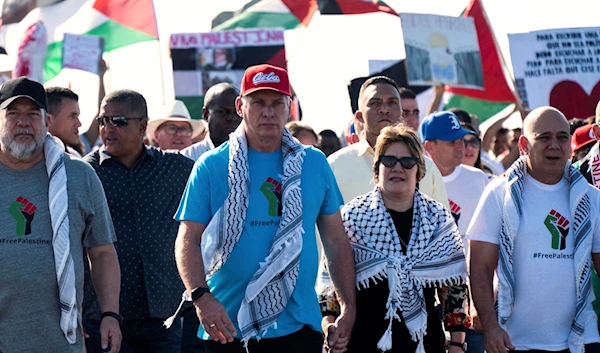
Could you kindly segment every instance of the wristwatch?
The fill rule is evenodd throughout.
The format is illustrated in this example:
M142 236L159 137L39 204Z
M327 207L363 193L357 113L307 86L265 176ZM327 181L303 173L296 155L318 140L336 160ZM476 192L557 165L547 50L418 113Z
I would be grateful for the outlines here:
M449 344L449 346L455 346L461 348L465 353L467 350L467 344L466 342L462 343L454 342L455 341L450 341Z
M210 292L209 288L205 287L198 287L193 290L192 290L191 294L192 302L194 302L200 298L205 294Z

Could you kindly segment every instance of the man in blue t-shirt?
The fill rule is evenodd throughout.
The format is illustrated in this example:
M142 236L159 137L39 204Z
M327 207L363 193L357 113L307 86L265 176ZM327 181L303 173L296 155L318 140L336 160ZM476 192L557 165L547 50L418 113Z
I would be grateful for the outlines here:
M324 250L341 303L341 312L328 338L330 347L343 348L349 337L355 317L355 273L352 252L343 228L339 211L342 200L336 181L324 155L314 148L301 145L284 127L290 115L291 92L286 70L270 65L257 65L247 69L243 77L240 95L236 100L236 111L244 120L227 142L202 156L194 167L175 218L181 222L176 245L176 258L181 276L194 304L201 323L197 336L205 340L207 352L246 352L246 346L253 352L322 352L323 342L319 327L321 318L318 301L314 288L318 267L317 245L315 223L319 228Z

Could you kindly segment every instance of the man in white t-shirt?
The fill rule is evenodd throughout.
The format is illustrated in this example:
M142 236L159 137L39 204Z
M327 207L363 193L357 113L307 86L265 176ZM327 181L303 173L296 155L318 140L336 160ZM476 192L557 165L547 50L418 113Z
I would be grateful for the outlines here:
M600 271L600 219L597 215L600 202L600 192L588 184L578 171L567 163L570 155L569 123L561 112L551 107L541 107L531 112L524 121L523 135L519 138L519 146L522 156L507 171L505 175L494 180L486 188L467 232L467 239L471 239L471 280L474 300L478 310L485 336L485 349L490 353L537 350L546 351L584 352L600 352L600 339L596 323L597 318L591 306L594 297L591 287L592 260L596 271ZM495 270L498 274L497 313L495 307L493 280Z
M462 164L464 144L463 136L473 133L461 126L455 114L445 111L431 114L423 119L420 128L420 133L425 149L441 173L448 196L451 212L459 228L460 233L464 236L478 202L489 180L486 174L479 169L467 166Z

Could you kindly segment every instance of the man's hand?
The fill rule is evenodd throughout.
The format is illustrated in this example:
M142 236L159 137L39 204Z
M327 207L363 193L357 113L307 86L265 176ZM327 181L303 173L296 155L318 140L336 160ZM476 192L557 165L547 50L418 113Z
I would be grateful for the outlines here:
M194 303L199 320L203 326L205 331L209 334L214 341L219 341L223 344L229 342L233 342L233 336L237 335L235 328L226 311L222 304L217 301L212 294L206 293L201 298L197 299Z
M122 340L122 334L120 328L119 322L115 318L107 316L103 318L100 325L101 345L102 349L105 350L110 346L110 350L109 353L116 353L120 352L120 348Z
M487 353L505 353L509 350L514 350L515 348L512 344L508 335L497 323L484 332L484 337L485 349Z
M325 345L329 353L341 353L346 351L347 344L349 343L355 318L343 313L332 323L326 324L325 341Z

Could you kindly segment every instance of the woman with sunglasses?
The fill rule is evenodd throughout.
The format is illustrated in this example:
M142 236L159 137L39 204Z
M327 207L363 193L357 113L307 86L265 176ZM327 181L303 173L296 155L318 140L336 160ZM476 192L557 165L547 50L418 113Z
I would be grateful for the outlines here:
M392 352L445 352L445 336L436 301L436 294L442 301L445 329L451 332L450 353L460 353L464 351L465 330L470 324L468 313L468 293L465 281L467 275L462 240L451 213L439 203L419 192L417 185L426 173L422 146L413 130L400 125L383 129L376 141L373 169L376 186L372 192L353 199L341 210L344 226L352 246L356 265L358 290L356 298L357 315L351 338L327 348L332 352L356 352L365 353L385 351ZM336 296L332 289L325 264L318 285L323 315L323 329L326 335L332 334L337 308Z
M471 124L462 122L461 125L466 129L473 132L463 137L464 147L462 164L463 164L480 169L482 169L481 158L481 140L476 129Z

